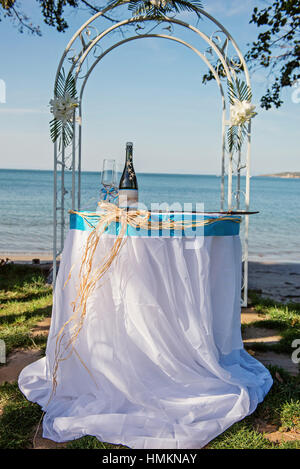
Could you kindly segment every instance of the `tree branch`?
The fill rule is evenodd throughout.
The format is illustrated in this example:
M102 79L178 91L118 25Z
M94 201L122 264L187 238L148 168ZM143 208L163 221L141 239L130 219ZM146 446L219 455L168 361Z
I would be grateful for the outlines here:
M22 18L21 16L16 9L14 5L11 5L10 8L14 13L22 28L23 27L24 27L30 30L32 34L36 34L40 36L41 36L41 32L39 26L36 27L30 24L26 23L26 21L27 17Z
M101 10L101 9L96 7L92 5L86 0L81 0L81 2L87 6L89 8L96 13L100 12ZM114 23L117 23L121 20L117 20L110 17L104 14L102 14L102 17Z

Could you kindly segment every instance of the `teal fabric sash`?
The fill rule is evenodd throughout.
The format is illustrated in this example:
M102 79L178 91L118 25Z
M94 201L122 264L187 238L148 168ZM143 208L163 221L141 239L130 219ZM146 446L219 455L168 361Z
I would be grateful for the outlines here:
M242 217L234 216L230 216L228 220L217 220L221 215L207 214L197 214L182 212L184 213L164 213L156 214L152 213L150 220L159 221L163 221L171 218L177 221L187 220L193 222L205 219L212 219L216 220L214 223L200 227L186 228L183 230L148 230L136 229L128 225L127 230L127 236L156 237L183 237L210 236L233 236L239 234L239 224L231 219L233 218L239 221ZM89 226L83 218L76 214L70 213L70 230L91 231L93 228ZM107 234L118 235L120 228L120 224L113 222L107 227L106 232ZM88 218L90 223L94 228L100 218L96 216L91 216Z

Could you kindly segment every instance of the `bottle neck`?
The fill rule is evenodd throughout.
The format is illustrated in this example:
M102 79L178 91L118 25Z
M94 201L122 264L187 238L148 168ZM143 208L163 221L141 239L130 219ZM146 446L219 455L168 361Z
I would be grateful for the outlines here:
M127 146L126 149L126 162L131 162L133 158L133 147L131 146Z

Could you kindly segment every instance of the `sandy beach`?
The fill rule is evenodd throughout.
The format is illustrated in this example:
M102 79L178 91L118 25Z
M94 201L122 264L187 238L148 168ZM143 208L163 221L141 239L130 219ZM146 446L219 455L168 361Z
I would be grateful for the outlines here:
M39 259L41 262L52 263L52 254L50 253L43 253L39 252L33 253L35 252L29 253L18 253L2 252L4 253L0 253L0 259L9 259L9 261L11 261L15 263L20 263L31 264L33 259Z
M300 263L283 263L261 262L253 262L249 261L249 289L255 290L263 297L272 299L284 303L293 302L300 303Z

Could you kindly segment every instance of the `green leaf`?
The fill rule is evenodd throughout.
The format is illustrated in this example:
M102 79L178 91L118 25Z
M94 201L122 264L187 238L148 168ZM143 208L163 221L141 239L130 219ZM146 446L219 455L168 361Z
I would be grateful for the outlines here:
M227 138L228 148L230 153L235 150L239 151L241 149L244 139L248 132L247 124L243 124L239 126L234 125L229 127L227 134Z
M56 81L54 89L54 95L57 97L62 97L67 93L69 93L72 98L76 98L77 96L76 85L76 81L74 76L73 75L71 69L68 73L67 77L65 76L65 72L63 68L59 73L59 74Z
M132 16L135 17L142 16L158 20L163 20L166 13L170 13L174 12L178 13L184 11L194 11L200 18L200 14L198 10L202 8L202 3L198 0L187 1L183 0L170 0L164 5L157 6L153 5L150 1L136 0L130 0L128 4L128 9L132 12Z
M251 89L245 82L238 79L238 78L234 81L229 81L228 79L228 93L230 104L234 104L235 99L236 100L243 101L249 101L249 103L252 99L252 93Z
M228 80L228 95L231 106L237 101L246 101L251 102L252 98L252 93L251 89L245 82L238 79L231 81ZM247 135L247 124L245 123L238 126L230 126L227 133L227 138L229 153L235 150L239 151L241 149L244 139L245 135Z
M62 144L65 147L69 145L73 138L73 122L68 122L63 124L62 121L58 120L55 118L50 121L50 135L53 143L60 139L59 144L60 149ZM72 98L77 99L76 80L71 71L68 72L67 77L63 68L59 73L55 83L54 92L55 97L63 97L67 92Z

